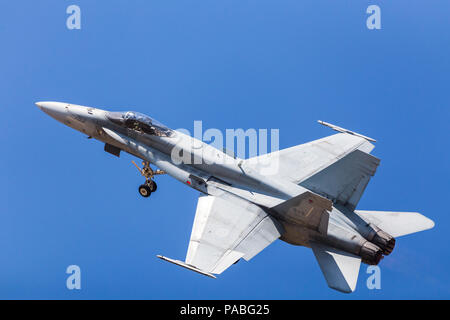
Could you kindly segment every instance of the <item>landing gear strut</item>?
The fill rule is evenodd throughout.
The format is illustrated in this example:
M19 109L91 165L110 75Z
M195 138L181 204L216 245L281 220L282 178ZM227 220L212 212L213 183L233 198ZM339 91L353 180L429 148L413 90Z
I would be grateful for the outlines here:
M139 192L142 197L148 197L154 192L157 190L157 185L153 178L156 174L157 175L165 174L165 172L161 170L155 170L157 171L152 170L148 161L144 161L142 162L143 168L141 169L133 160L132 162L136 167L138 169L142 176L144 176L146 180L145 183L140 186L139 187Z

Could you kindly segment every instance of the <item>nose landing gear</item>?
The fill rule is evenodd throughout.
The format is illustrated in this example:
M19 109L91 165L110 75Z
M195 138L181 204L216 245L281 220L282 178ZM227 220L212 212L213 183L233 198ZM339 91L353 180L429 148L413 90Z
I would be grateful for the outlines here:
M157 190L157 185L155 181L153 181L153 176L158 175L165 174L165 172L161 170L152 171L154 170L152 170L148 161L144 161L142 162L143 166L142 170L134 161L131 162L134 164L141 174L141 175L145 177L146 181L145 183L140 186L139 187L139 192L142 197L148 197L154 192Z

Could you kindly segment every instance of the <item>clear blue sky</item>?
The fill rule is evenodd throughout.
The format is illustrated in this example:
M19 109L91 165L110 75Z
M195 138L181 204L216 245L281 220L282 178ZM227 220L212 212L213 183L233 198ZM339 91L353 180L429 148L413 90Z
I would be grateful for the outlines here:
M334 1L262 0L108 1L18 0L2 2L0 13L0 105L1 111L0 204L0 298L66 299L95 298L177 299L432 298L450 298L449 201L450 5L449 1ZM289 147L333 133L315 122L322 119L378 139L374 153L382 162L359 205L360 209L377 210L418 211L436 221L435 229L398 239L395 252L381 263L383 289L371 291L366 288L366 265L362 266L357 291L349 296L328 289L312 252L308 249L277 241L249 262L240 262L215 280L160 261L155 254L184 259L193 221L198 193L167 177L158 178L158 192L149 199L140 198L136 189L142 181L127 154L118 159L104 152L103 145L51 119L34 106L34 101L54 100L119 110L133 109L151 115L173 128L193 128L193 120L202 120L205 128L280 128L280 147ZM66 267L72 264L80 265L82 273L82 291L66 290ZM371 4L380 5L382 12L382 30L370 31L366 28L366 8ZM66 29L66 8L71 4L80 5L82 12L82 30Z

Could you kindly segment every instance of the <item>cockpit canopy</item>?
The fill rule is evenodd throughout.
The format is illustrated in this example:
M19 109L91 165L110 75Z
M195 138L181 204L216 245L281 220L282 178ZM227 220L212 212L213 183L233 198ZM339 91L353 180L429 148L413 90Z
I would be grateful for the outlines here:
M107 118L116 124L141 132L151 135L169 137L173 135L173 131L165 126L154 119L148 116L138 112L129 111L127 112L107 112Z

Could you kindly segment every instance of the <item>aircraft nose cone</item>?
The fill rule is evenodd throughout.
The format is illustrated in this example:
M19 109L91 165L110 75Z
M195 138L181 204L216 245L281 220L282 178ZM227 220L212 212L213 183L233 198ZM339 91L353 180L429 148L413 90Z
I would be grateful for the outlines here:
M63 108L65 104L64 103L56 102L36 102L35 105L39 107L42 111L46 112L47 111L51 112L52 111L61 111Z
M35 105L41 109L45 113L59 121L62 121L66 114L65 106L67 105L66 103L56 102L52 102L48 101L46 102L36 102Z

